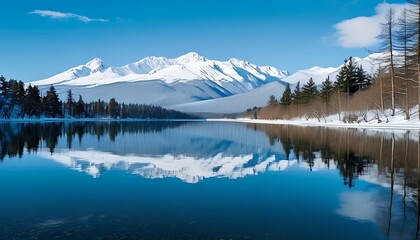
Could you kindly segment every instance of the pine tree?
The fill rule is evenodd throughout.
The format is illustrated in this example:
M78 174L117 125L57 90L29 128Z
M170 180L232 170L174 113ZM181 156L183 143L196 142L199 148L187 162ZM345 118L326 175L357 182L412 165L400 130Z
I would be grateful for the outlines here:
M352 57L349 57L351 58L345 60L345 62L343 66L338 73L336 81L334 85L337 90L341 92L347 92L348 95L351 95L356 92L359 88L357 84L358 80L358 68Z
M300 86L300 82L298 82L292 95L292 102L295 104L300 104L302 99L302 94Z
M74 106L75 104L74 103L73 94L70 88L67 92L67 96L66 109L69 116L73 116L74 112Z
M304 102L308 102L317 96L318 96L319 92L315 83L313 80L312 76L306 84L305 83L302 89L302 99Z
M111 98L108 105L108 111L109 117L113 118L117 118L119 115L119 109L118 104L115 99L116 98Z
M122 102L121 109L121 118L125 119L128 118L127 105L126 105L123 103Z
M79 119L80 118L85 116L85 104L83 100L81 95L79 95L79 99L76 104L75 109L75 113L74 111L75 117L76 115Z
M7 95L8 94L4 94L8 92L8 83L3 75L1 75L0 78L0 111L3 111L3 107L6 103L5 95L6 97Z
M21 112L19 108L22 106L23 97L20 96L20 87L18 81L17 81L13 79L9 80L9 87L10 87L7 98L8 100L7 108L4 109L4 115L6 118L10 118L11 115L15 108Z
M7 99L9 92L10 87L9 83L4 76L0 76L0 85L1 97L2 95L3 99Z
M320 92L321 98L323 98L324 100L328 100L332 94L334 90L334 88L332 82L330 81L330 77L328 76L324 82L322 83L321 94Z
M26 90L24 105L24 112L27 116L32 117L34 116L39 117L42 111L41 98L39 90L37 86L32 87L30 83L28 87Z
M278 102L275 96L273 95L272 94L269 98L267 105L270 107L274 107L274 106L278 105Z
M358 90L363 89L361 90L366 89L372 84L372 80L371 76L370 76L366 73L361 65L359 66L357 66L356 73L357 71L357 75L355 85L358 89Z
M62 112L62 105L59 99L55 89L53 85L52 84L49 91L47 91L46 95L43 99L43 103L46 115L54 118L58 116L61 116Z
M285 105L290 105L292 102L292 95L291 91L290 84L287 84L286 88L280 100L280 104Z

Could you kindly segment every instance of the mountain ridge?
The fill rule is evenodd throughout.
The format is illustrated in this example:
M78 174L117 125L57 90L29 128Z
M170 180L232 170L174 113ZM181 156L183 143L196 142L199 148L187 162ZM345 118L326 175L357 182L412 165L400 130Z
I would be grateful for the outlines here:
M329 76L333 83L339 71L342 66L325 68L317 66L292 73L269 66L258 66L245 60L234 58L224 61L212 60L202 56L195 52L191 52L176 58L171 58L151 56L119 67L108 66L101 58L95 58L85 64L80 65L46 79L33 82L31 84L40 86L41 91L45 91L53 84L61 98L65 100L67 90L72 89L73 93L82 95L85 101L93 101L101 98L106 101L114 96L119 102L149 104L170 108L187 112L220 113L231 113L240 112L253 107L261 107L265 105L270 94L280 97L287 84L293 86L300 82L301 86L312 77L318 86ZM374 61L381 55L373 54L365 58L354 58L357 64L361 65L370 73L376 72Z

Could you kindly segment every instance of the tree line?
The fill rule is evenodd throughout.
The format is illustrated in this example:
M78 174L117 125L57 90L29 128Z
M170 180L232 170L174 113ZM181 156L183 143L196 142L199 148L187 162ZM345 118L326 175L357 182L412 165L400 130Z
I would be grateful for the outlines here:
M114 97L107 102L100 99L87 103L84 102L82 96L79 94L77 102L70 88L67 92L67 97L66 101L60 100L55 88L52 84L43 97L38 86L33 86L29 84L26 89L24 83L13 79L7 80L4 76L0 76L0 115L3 119L20 118L38 118L42 117L53 118L102 118L125 119L190 119L195 117L178 111L166 109L162 107L142 104L132 104L118 103Z
M316 102L321 102L326 106L325 109L331 109L330 102L333 95L338 94L340 100L345 96L349 98L355 94L356 92L364 90L368 88L372 85L373 77L366 72L361 65L358 65L352 56L351 58L346 59L337 76L336 81L332 82L329 76L323 81L320 88L319 88L311 77L302 87L299 81L295 86L294 91L291 90L290 84L287 84L282 96L278 99L273 95L270 96L267 104L269 108L274 108L278 106L281 106L287 110L291 110L295 112L299 112L299 107L306 106L312 106ZM336 107L339 112L344 108L339 100L339 105Z
M274 106L278 104L282 105L301 104L308 103L312 100L318 97L328 101L334 92L343 92L350 96L356 92L368 88L372 83L372 77L364 70L362 66L356 64L353 57L345 60L345 64L341 68L336 80L333 84L329 76L322 83L320 91L312 78L301 87L299 82L297 83L293 92L291 91L290 84L287 84L286 88L281 98L277 100L274 95L271 95L268 102L268 106Z

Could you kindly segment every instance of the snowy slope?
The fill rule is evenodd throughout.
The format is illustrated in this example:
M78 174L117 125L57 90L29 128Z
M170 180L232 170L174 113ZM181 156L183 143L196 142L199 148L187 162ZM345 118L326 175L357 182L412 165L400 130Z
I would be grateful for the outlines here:
M286 87L283 83L277 82L272 82L254 90L244 93L238 94L231 96L227 97L208 100L204 101L194 102L170 107L180 111L195 113L238 113L243 112L254 107L259 107L266 106L269 96L273 95L279 98L282 94Z

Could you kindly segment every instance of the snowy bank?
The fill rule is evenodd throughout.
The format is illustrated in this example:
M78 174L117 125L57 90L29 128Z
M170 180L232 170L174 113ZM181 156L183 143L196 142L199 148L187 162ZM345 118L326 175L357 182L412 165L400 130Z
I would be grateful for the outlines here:
M353 122L345 122L341 120L343 116L348 115L353 113L343 113L341 117L338 114L320 118L308 118L302 117L289 120L271 119L252 119L248 118L228 119L208 119L208 121L221 122L236 122L247 123L270 124L284 125L307 126L317 126L339 128L366 129L396 130L416 130L420 131L420 126L419 115L416 109L412 109L409 120L405 119L405 116L401 110L396 111L395 116L391 116L390 112L386 111L385 114L379 114L376 112L368 112L365 117L365 119L360 119L360 118Z

